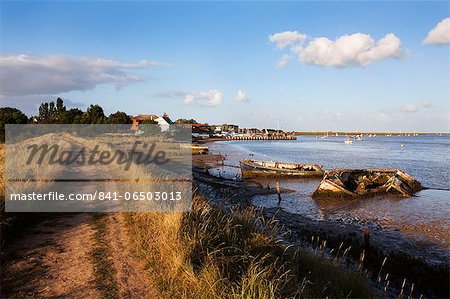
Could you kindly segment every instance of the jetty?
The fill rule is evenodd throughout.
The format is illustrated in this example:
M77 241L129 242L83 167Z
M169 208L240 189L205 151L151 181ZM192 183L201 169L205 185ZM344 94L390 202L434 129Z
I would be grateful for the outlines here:
M256 136L236 135L234 136L226 136L225 139L232 140L295 140L298 138L297 137L293 135L289 135L281 136L283 135L267 136Z

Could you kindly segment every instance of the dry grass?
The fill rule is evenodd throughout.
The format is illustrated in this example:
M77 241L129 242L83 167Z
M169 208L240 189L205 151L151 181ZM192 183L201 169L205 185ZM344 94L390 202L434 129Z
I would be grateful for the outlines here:
M6 185L5 178L5 145L1 143L0 144L0 194L1 208L3 208L3 202L5 194L5 183Z
M170 298L268 298L321 297L374 297L360 275L347 273L331 262L297 248L287 246L280 241L276 224L271 221L265 221L256 209L247 209L228 213L220 209L212 207L197 196L194 200L192 213L128 213L127 217L130 233L135 244L135 254L146 262L149 272L162 296Z

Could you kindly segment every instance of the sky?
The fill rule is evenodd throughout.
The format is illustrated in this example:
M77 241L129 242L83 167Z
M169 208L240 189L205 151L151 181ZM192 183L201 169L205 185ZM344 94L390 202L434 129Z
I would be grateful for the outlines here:
M67 106L85 109L91 104L100 104L107 114L122 110L131 115L168 113L172 119L191 118L212 124L232 123L245 127L273 128L302 131L450 131L450 14L448 1L381 1L375 2L347 1L292 1L288 2L244 1L217 2L207 1L162 2L148 1L123 2L119 1L32 1L1 1L0 6L0 106L17 107L28 115L35 115L40 103L61 97Z

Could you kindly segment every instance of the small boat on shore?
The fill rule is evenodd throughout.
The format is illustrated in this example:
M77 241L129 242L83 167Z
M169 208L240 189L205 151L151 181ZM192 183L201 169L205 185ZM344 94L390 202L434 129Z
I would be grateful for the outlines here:
M404 171L397 169L336 169L327 171L321 183L312 196L319 197L356 197L370 195L375 195L391 193L407 197L411 196L416 192L424 189L420 183Z
M299 164L293 163L273 162L269 162L254 160L241 160L240 164L242 176L244 178L256 177L261 176L274 176L297 177L313 177L322 176L324 172L321 166L314 164Z
M205 146L201 146L197 144L182 144L181 147L184 148L191 148L193 156L194 155L200 155L208 153L209 147Z

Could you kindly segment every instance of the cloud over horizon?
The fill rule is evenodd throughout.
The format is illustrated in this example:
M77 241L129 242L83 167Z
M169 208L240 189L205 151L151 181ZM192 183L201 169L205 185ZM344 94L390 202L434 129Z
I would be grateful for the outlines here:
M221 105L223 101L223 94L220 90L214 89L204 92L188 92L178 91L158 94L157 96L161 97L179 99L183 99L183 102L188 105L195 105L211 107L215 107Z
M424 99L417 104L415 103L406 104L402 106L401 105L400 111L410 113L417 112L423 108L427 109L433 107L433 105L432 101L425 99Z
M403 105L401 109L402 109L403 112L414 113L412 112L416 112L420 109L419 108L416 104L406 104L404 105Z
M427 108L431 108L433 105L433 103L429 100L425 99L420 102L420 103L422 107Z
M398 59L404 57L406 52L402 47L400 39L394 33L388 33L376 42L370 35L362 33L357 33L350 35L345 35L338 37L333 41L325 37L310 38L305 34L298 33L297 31L286 31L278 33L269 36L269 40L276 45L277 49L281 50L289 45L289 54L284 54L276 66L279 68L285 67L290 59L298 59L301 63L306 64L329 67L342 68L352 66L359 66L364 67L374 62L391 58Z
M0 95L5 96L19 96L40 95L57 94L72 91L80 91L92 89L101 84L115 84L118 89L129 84L146 80L146 78L133 74L132 70L137 70L157 66L166 66L167 64L155 61L143 60L136 63L125 63L114 60L99 58L79 56L51 55L34 56L19 54L17 55L0 53Z
M247 96L246 92L240 89L239 91L238 89L235 99L239 102L248 102L249 100L248 96Z
M425 45L441 45L450 44L450 18L445 18L437 24L434 28L430 30L427 36L423 41L424 46Z

